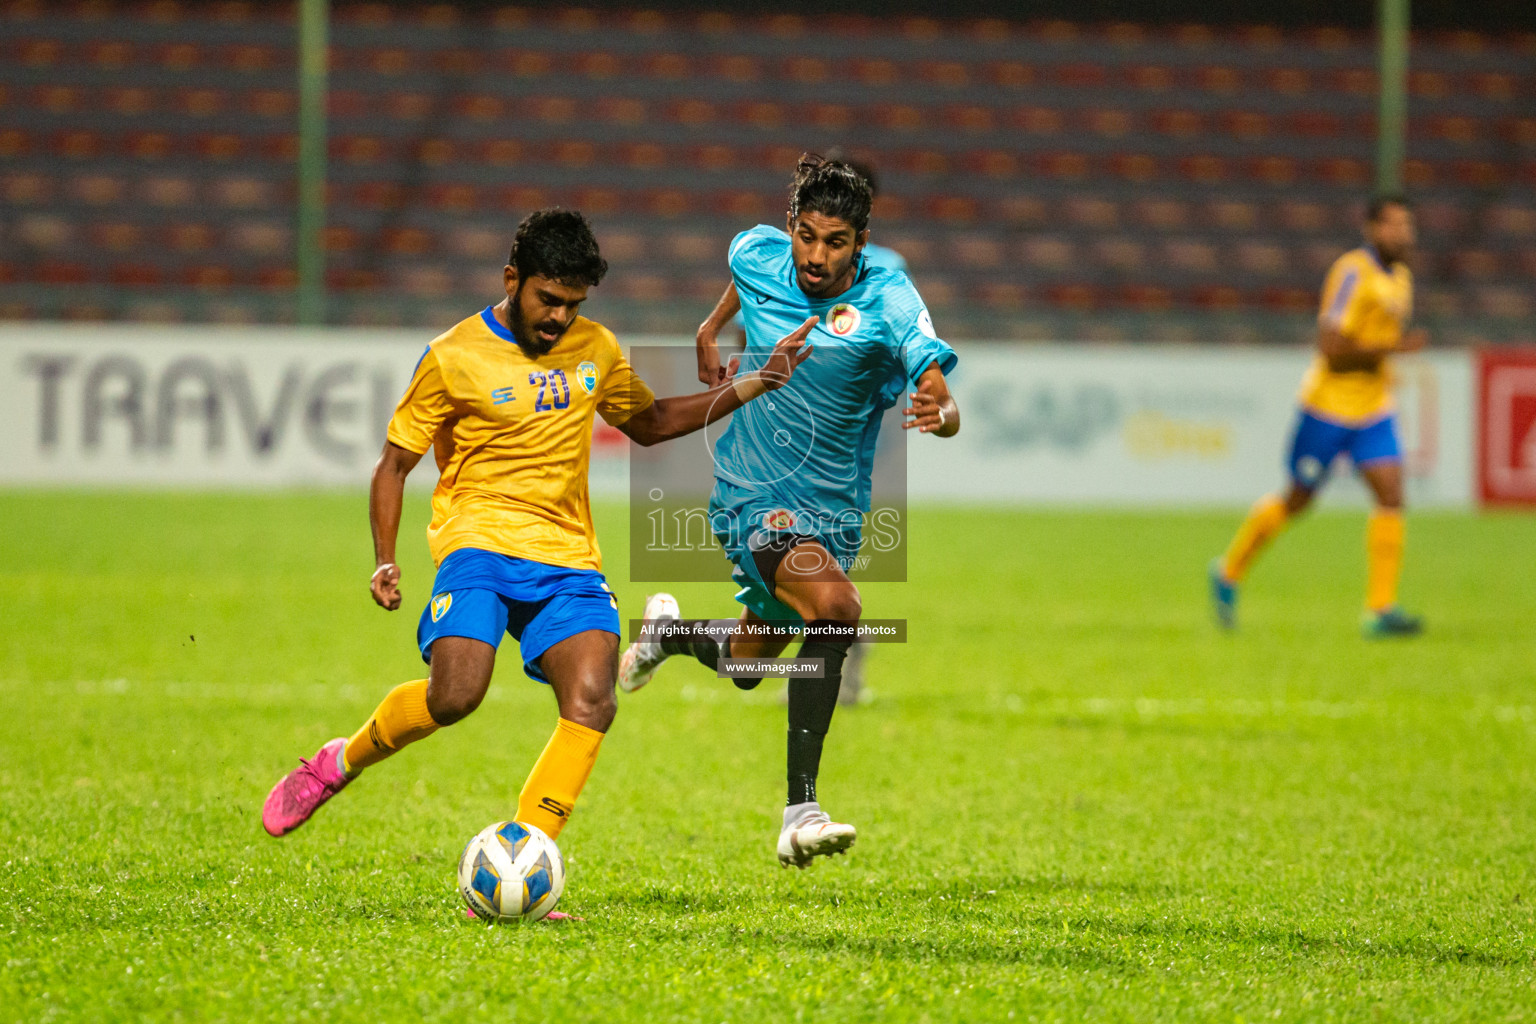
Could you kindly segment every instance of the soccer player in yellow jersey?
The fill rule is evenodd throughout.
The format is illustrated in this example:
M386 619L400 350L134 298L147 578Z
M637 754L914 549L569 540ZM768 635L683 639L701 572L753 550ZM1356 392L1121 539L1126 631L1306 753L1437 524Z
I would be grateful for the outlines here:
M517 638L526 674L551 686L560 710L557 728L521 791L515 819L557 837L576 804L616 710L615 695L619 626L616 601L604 579L588 501L588 468L594 415L600 415L642 446L696 431L785 382L811 351L802 345L816 318L809 318L780 342L764 371L698 394L657 399L625 360L613 334L576 311L607 270L586 220L577 212L543 209L521 222L504 275L506 299L471 316L434 340L423 354L391 422L370 490L370 514L377 566L369 586L375 603L391 611L403 602L395 550L406 476L430 448L439 470L428 537L438 574L416 633L430 676L396 686L355 734L330 740L273 788L263 807L263 825L274 837L293 831L364 769L474 712L487 691L502 634Z
M1235 627L1237 589L1260 551L1295 516L1306 509L1327 478L1334 459L1346 452L1376 499L1367 524L1368 573L1363 630L1367 636L1408 636L1422 632L1422 619L1403 612L1396 600L1404 543L1402 460L1392 396L1391 354L1421 350L1428 340L1422 329L1404 330L1412 312L1412 277L1406 261L1415 243L1415 222L1409 203L1399 195L1375 199L1369 207L1365 246L1346 253L1334 263L1324 284L1319 321L1318 352L1298 395L1301 408L1288 459L1291 481L1285 496L1268 495L1254 505L1225 554L1210 569L1212 602L1220 625Z

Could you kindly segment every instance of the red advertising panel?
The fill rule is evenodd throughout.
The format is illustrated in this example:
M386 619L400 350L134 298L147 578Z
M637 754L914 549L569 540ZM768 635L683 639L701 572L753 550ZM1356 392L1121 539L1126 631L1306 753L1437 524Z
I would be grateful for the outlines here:
M1536 505L1536 349L1485 350L1480 355L1478 474L1481 500L1486 504L1513 504Z

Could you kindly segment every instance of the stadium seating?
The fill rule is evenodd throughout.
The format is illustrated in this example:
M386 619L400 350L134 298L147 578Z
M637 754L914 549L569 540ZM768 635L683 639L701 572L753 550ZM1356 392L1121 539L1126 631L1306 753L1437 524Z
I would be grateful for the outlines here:
M336 321L413 323L488 299L517 219L536 204L576 205L592 215L615 271L593 308L623 330L689 331L724 281L724 248L737 230L782 218L784 184L798 152L839 146L881 169L875 237L903 250L942 330L954 336L1138 334L1154 314L1197 336L1210 310L1246 312L1256 331L1212 330L1209 336L1291 340L1302 329L1326 264L1349 244L1372 178L1375 74L1370 40L1339 30L1308 31L839 18L837 33L816 32L804 18L336 3L326 246ZM281 319L292 315L297 92L291 4L95 2L71 5L0 1L0 315L61 315L84 284L99 315ZM1416 38L1407 176L1422 205L1424 316L1460 338L1526 337L1536 268L1536 122L1527 105L1536 59L1530 38Z

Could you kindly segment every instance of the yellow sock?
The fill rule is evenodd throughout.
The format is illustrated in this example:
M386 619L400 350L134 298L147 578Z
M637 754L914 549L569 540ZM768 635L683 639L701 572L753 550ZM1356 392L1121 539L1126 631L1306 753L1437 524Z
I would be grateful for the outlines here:
M1395 605L1405 542L1405 524L1401 510L1377 508L1370 514L1367 527L1368 572L1366 605L1369 612L1378 613Z
M439 728L428 711L426 697L428 680L422 679L398 685L387 695L364 726L349 739L343 751L344 768L349 775L385 759L405 745L429 736Z
M1222 573L1226 580L1233 583L1241 582L1262 548L1282 530L1289 516L1284 503L1277 495L1267 495L1253 505L1222 559Z
M557 838L568 820L595 763L604 734L565 719L561 718L553 735L527 779L520 796L516 820L537 826L553 838Z

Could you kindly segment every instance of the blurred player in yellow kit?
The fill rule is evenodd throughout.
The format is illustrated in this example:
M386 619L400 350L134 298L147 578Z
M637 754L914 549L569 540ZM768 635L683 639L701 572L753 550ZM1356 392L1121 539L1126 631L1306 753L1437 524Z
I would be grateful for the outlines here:
M1332 266L1322 291L1317 354L1298 395L1301 407L1288 458L1290 485L1284 496L1268 495L1254 505L1226 552L1210 568L1211 599L1219 624L1228 629L1235 627L1237 590L1260 551L1292 518L1306 509L1326 480L1335 459L1346 452L1376 500L1367 525L1368 572L1363 630L1367 636L1403 636L1420 634L1424 623L1397 606L1397 591L1404 546L1402 459L1392 394L1391 354L1421 350L1428 340L1422 329L1404 331L1412 311L1412 277L1406 261L1415 243L1415 220L1408 202L1398 195L1375 199L1368 209L1366 245L1342 255Z
M570 816L614 716L619 626L616 601L603 576L588 500L588 471L594 414L645 446L691 433L785 383L811 349L801 347L814 317L781 341L762 371L697 394L657 399L626 361L613 334L576 311L607 270L589 226L577 212L543 209L521 223L504 273L505 299L464 320L428 345L391 422L369 495L376 563L369 589L376 604L393 611L402 603L395 552L406 475L433 448L439 473L428 536L438 575L416 634L430 676L396 686L354 736L333 738L274 787L263 806L263 826L276 837L297 828L364 769L474 712L486 694L501 637L509 632L517 641L526 674L551 686L560 711L555 733L524 784L515 817L556 838Z

